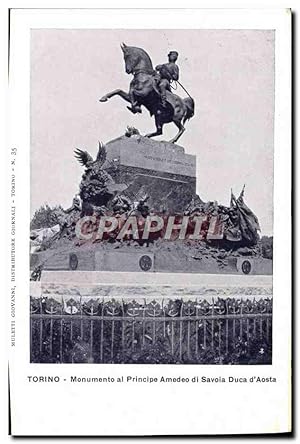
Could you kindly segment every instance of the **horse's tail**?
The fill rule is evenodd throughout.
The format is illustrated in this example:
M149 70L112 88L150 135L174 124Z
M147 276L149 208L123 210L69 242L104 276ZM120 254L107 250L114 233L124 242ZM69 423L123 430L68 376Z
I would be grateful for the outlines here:
M195 109L195 105L194 100L190 97L186 97L188 98L184 98L183 100L186 107L186 113L184 117L183 123L190 119L194 116Z

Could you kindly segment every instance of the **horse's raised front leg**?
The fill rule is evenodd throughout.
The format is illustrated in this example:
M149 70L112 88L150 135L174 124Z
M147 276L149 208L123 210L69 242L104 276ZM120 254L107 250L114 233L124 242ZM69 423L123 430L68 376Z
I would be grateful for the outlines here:
M179 121L174 121L175 125L177 126L179 130L175 137L168 142L172 143L176 143L184 132L185 130L185 129L181 122Z
M129 94L124 91L120 89L117 89L113 91L108 93L99 99L100 102L105 102L112 97L116 95L120 96L122 98L126 101L131 103L131 99Z

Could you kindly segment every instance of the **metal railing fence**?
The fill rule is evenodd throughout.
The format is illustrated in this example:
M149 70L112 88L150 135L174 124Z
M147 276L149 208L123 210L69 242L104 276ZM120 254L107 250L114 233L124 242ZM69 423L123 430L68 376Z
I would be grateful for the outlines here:
M272 364L272 299L263 297L254 299L228 298L184 300L185 299L167 300L107 300L98 298L88 299L83 297L73 298L63 297L59 300L54 297L31 298L30 338L31 344L31 362L48 363L160 363L237 364Z

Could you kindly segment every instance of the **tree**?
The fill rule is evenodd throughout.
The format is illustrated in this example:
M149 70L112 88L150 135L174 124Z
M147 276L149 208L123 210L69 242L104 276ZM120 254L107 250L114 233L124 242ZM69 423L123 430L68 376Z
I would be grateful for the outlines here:
M261 240L262 252L263 257L269 259L273 259L273 236L262 236Z
M59 223L63 212L63 208L59 205L57 206L51 207L47 204L43 206L42 206L37 210L35 212L32 219L30 224L30 228L34 230L34 229L47 228L51 227Z

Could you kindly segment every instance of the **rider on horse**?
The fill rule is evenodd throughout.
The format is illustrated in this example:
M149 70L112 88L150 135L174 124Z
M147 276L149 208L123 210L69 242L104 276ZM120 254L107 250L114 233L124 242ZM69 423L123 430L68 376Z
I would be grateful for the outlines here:
M169 62L161 65L156 66L156 70L159 74L158 84L161 95L162 105L166 107L166 92L167 90L171 92L171 88L170 86L171 82L179 80L179 69L177 64L176 66L176 61L178 57L178 51L170 51L168 55Z
M178 127L178 134L169 142L176 143L185 130L184 123L194 116L195 104L192 98L182 85L180 85L189 97L182 98L171 91L171 81L178 81L179 75L179 70L176 62L178 55L177 51L172 51L168 54L169 62L165 64L157 66L154 71L151 59L148 54L144 49L132 46L128 46L124 43L120 46L123 52L125 65L125 72L133 76L130 85L128 93L118 88L106 94L100 98L100 102L105 102L109 99L117 95L130 104L128 108L133 114L142 112L141 106L144 106L155 120L156 131L146 134L146 137L151 137L160 136L163 132L163 126L168 123L172 122Z
M170 51L168 55L169 62L165 64L157 65L155 69L158 72L155 74L155 78L157 85L161 98L162 107L166 107L166 91L172 92L170 87L171 82L179 80L179 67L175 63L178 57L178 51ZM132 97L132 107L127 107L130 111L134 113L142 113L141 108Z

